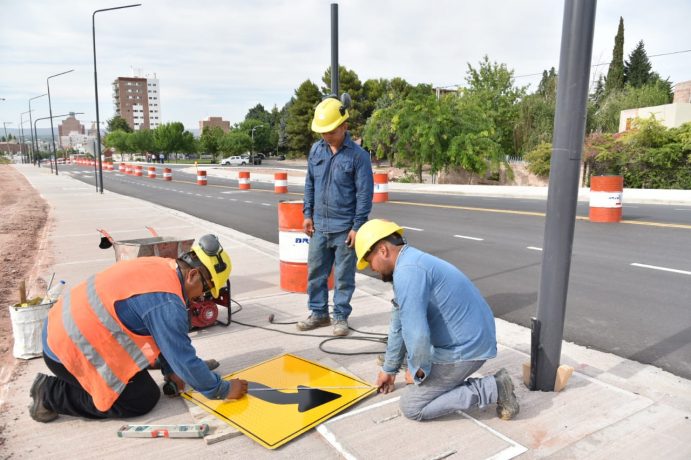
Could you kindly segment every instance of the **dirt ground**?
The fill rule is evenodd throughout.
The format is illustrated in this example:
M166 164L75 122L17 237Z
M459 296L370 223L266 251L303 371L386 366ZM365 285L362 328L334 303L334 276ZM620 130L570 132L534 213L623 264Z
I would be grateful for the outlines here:
M45 286L38 286L32 271L36 264L50 208L39 194L15 168L2 164L0 168L0 345L0 389L12 380L14 373L21 362L12 356L13 337L9 310L9 306L19 301L19 286L22 279L26 282L28 294L32 296L45 293ZM0 418L0 450L4 442L2 435L5 421ZM0 396L0 405L4 399ZM46 284L41 279L40 284Z

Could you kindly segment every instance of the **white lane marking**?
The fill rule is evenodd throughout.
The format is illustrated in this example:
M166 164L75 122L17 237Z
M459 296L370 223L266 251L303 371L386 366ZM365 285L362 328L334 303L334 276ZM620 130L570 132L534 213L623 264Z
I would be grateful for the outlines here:
M206 198L214 198L212 196L208 195L206 195Z
M484 239L482 238L468 236L460 235L452 235L457 238L472 240L477 241L484 241Z
M413 227L402 226L402 228L414 231L424 231L424 229L417 228Z
M632 266L657 270L670 272L682 274L687 275L691 275L691 271L682 270L669 268L644 264L636 263L631 263L630 265Z
M674 208L675 211L691 211L691 208Z
M542 248L538 247L530 246L525 247L530 250L540 251L544 250Z
M253 204L253 201L249 201L245 200L244 203L251 204Z
M271 204L269 203L261 203L262 206L271 206Z
M239 201L237 199L233 198L229 198L229 201L233 201L234 202Z

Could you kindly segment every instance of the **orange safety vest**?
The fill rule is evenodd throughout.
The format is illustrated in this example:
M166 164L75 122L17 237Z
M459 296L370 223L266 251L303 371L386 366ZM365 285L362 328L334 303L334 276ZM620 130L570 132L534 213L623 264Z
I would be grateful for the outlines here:
M47 340L49 347L65 367L92 397L95 405L101 411L107 411L121 394L130 379L137 373L154 363L160 352L152 336L139 335L127 329L115 313L115 302L140 294L159 292L166 292L178 295L184 304L184 299L174 260L157 257L145 257L132 260L119 262L102 272L92 276L69 291L49 311Z

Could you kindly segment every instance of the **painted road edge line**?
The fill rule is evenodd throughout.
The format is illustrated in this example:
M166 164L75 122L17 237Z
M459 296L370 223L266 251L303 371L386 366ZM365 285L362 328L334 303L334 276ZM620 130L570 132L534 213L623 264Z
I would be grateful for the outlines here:
M402 228L413 231L424 231L424 229L414 227L402 226L401 226Z
M691 271L688 271L663 267L644 264L636 263L632 263L629 265L642 268L646 268L656 270L664 271L681 274L687 275L691 275Z
M542 251L543 249L539 247L529 246L527 246L526 249L538 251Z

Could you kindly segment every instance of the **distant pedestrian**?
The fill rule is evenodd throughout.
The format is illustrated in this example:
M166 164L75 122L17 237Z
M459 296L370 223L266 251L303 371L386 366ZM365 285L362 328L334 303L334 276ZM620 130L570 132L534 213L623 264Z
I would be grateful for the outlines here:
M354 246L356 233L367 220L372 207L373 189L373 175L369 155L351 139L346 121L349 116L347 104L332 96L321 102L316 108L311 127L313 131L321 134L322 139L312 145L308 158L308 167L305 183L303 216L303 230L310 238L308 257L308 307L311 313L307 320L298 322L297 329L304 331L331 325L328 308L328 279L333 266L335 273L335 287L333 297L333 335L344 336L349 334L348 318L352 310L350 303L355 287L355 257Z
M401 412L408 418L420 421L437 418L458 411L495 404L498 416L508 421L519 413L519 404L515 396L511 378L505 369L500 369L496 374L477 378L470 378L487 360L495 357L497 352L495 324L492 311L475 285L460 271L449 263L408 245L403 237L403 228L392 222L380 219L373 219L363 225L358 233L355 245L359 269L363 270L369 265L384 281L393 283L394 297L385 357L375 385L381 393L393 392L395 379L405 360L414 384L409 386L400 399Z
M164 164L164 158L165 158L163 153L160 153L159 155L159 159L161 164Z

